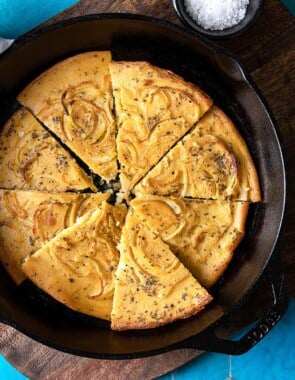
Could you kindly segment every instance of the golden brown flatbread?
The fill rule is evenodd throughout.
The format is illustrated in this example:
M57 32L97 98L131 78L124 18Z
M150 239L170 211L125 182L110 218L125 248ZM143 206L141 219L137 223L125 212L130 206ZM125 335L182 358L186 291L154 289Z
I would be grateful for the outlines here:
M145 194L181 197L189 197L209 199L231 199L256 202L261 199L257 174L250 154L244 141L232 123L223 112L214 106L202 119L191 132L180 141L169 152L143 179L135 188L135 195Z
M248 203L225 201L210 201L151 196L143 198L135 198L131 203L131 205L140 218L148 225L150 229L165 242L204 287L209 288L222 276L232 258L234 250L240 242L244 235L246 219L249 205Z
M13 115L6 124L0 134L0 187L7 189L30 189L55 192L62 192L70 190L80 191L89 188L96 189L92 181L69 154L39 123L28 111L22 108Z
M111 52L87 52L72 57L58 63L40 75L19 94L18 99L25 106L54 133L82 160L87 164L92 171L107 180L115 179L117 172L115 134L115 126L112 113L113 100L108 65L111 60Z
M182 78L167 70L160 69L146 62L113 62L109 65L113 89L118 130L117 141L118 158L120 165L120 176L122 193L126 194L169 149L172 145L188 131L211 106L212 101L195 86L186 82Z
M74 225L63 231L25 261L22 267L27 276L38 286L57 300L74 310L100 318L109 320L112 307L115 271L119 261L119 253L117 249L126 211L126 206L112 206L103 201L100 208L91 213L85 215Z
M38 77L19 94L18 99L25 107L15 113L0 133L0 190L0 219L0 261L18 285L27 277L58 301L79 312L111 321L112 330L146 329L160 326L199 313L212 299L208 291L223 274L232 258L235 249L244 235L249 202L261 201L258 177L246 144L231 121L201 90L170 71L153 66L147 62L111 62L111 52L94 52L81 53L58 63ZM77 164L74 155L85 163L89 169L109 182L117 177L119 167L121 189L116 200L126 199L130 207L121 204L114 206L106 202L111 193L79 194L88 189L98 191L93 182ZM110 182L109 186L118 191L119 182ZM65 145L72 151L71 155L64 149Z
M137 329L145 329L159 326L182 318L186 318L199 312L213 299L181 263L164 242L153 234L131 209L127 214L120 245L120 260L116 275L114 298L111 319L111 326L114 330Z
M18 285L26 278L21 268L21 264L23 260L64 229L72 225L82 216L86 213L97 208L103 200L108 199L109 194L95 193L97 194L76 194L70 193L56 194L52 194L33 191L20 191L0 190L0 260L13 279Z

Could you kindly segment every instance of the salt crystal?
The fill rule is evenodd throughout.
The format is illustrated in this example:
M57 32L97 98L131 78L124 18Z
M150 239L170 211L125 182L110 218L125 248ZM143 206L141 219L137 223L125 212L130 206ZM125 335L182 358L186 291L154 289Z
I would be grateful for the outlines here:
M245 16L249 0L210 0L212 1L204 0L184 0L187 11L194 20L202 27L207 30L223 30L238 24Z

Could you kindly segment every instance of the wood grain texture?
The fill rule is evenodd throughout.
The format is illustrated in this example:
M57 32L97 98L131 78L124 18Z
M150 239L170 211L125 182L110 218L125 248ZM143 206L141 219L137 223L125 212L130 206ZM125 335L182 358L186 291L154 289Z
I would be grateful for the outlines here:
M4 325L0 325L0 350L5 357L17 368L24 374L31 379L53 380L57 379L61 380L78 380L82 379L93 380L101 379L108 380L138 380L155 378L168 371L178 367L197 356L201 352L194 350L178 350L177 353L171 352L166 354L158 355L156 360L152 357L138 359L119 361L102 360L83 358L64 353L47 347L34 341L10 327Z
M285 149L285 158L288 175L288 203L286 211L286 219L284 232L282 237L281 252L284 263L290 298L295 296L295 262L293 258L295 247L295 113L294 103L295 83L295 18L276 0L267 0L262 14L258 22L242 36L236 39L220 41L218 43L229 49L239 56L251 75L272 109ZM199 355L201 351L191 350L180 350L149 358L120 361L111 361L82 358L60 352L37 343L14 329L4 325L0 325L0 350L10 362L30 379L73 379L77 380L88 379L124 380L151 379L168 372L176 368ZM180 24L170 0L81 0L80 2L46 23L46 25L68 18L94 13L117 12L126 12L149 15L161 18ZM223 326L222 335L226 336L261 316L266 307L270 302L271 294L265 284L261 284L250 301Z
M192 349L186 349L174 351L159 355L155 357L127 360L103 360L83 358L58 351L38 343L11 327L0 324L0 351L10 363L30 379L35 380L96 380L100 379L107 380L146 380L153 379L173 370L194 359L195 359L204 352ZM226 337L261 317L272 300L267 283L262 283L257 290L256 295L246 302L240 311L234 314L226 323L218 333L222 337Z

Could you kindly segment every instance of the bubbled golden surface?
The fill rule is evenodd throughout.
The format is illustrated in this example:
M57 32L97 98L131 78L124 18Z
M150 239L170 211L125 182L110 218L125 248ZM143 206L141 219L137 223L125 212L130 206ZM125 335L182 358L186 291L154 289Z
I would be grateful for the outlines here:
M200 311L213 299L170 250L168 246L158 237L157 238L130 208L127 215L121 238L120 249L121 255L116 275L114 299L111 317L112 329L116 330L135 329L144 329L159 326L181 318L186 318Z
M168 197L149 196L142 198L136 198L131 202L131 206L145 224L146 223L153 232L167 243L171 250L177 255L180 260L206 288L210 288L223 274L232 258L234 250L241 240L244 235L248 208L248 204L239 202L183 199Z
M76 55L54 65L38 77L19 94L18 99L27 109L20 109L5 125L0 136L0 187L12 190L0 190L0 260L17 284L21 283L26 276L47 293L73 310L111 321L111 328L115 330L140 329L155 327L194 315L204 308L212 299L205 288L210 289L226 270L237 246L244 235L249 203L261 200L258 178L255 167L245 142L231 121L201 90L170 71L153 66L147 62L111 62L111 52L89 52ZM91 171L102 178L92 175L96 185L106 193L82 194L78 192L97 191L96 187L71 157L76 155ZM117 205L111 205L116 195ZM128 208L119 202L126 200Z
M115 106L118 131L117 140L118 159L120 164L120 176L122 192L128 195L129 191L168 150L181 137L193 126L212 104L211 100L196 87L169 71L158 68L146 62L111 62L110 69L115 100Z
M113 102L108 64L111 60L111 52L87 52L72 57L58 63L43 73L25 88L18 96L18 100L29 109L78 156L95 173L107 180L115 179L117 171L114 118L112 114Z
M196 128L200 136L214 136L221 140L223 143L231 153L235 159L239 184L239 188L235 197L233 198L243 201L257 202L261 200L261 196L258 175L253 161L247 146L244 140L230 119L225 114L222 110L215 106L201 119Z
M56 299L74 310L100 318L109 320L113 301L115 271L119 261L119 252L117 248L120 238L125 216L126 209L123 205L113 206L104 201L98 209L85 215L74 225L64 230L34 254L26 259L22 267L26 275L39 287Z
M233 199L243 201L259 201L261 198L256 170L246 145L231 121L217 108L213 107L197 124L192 131L176 144L164 157L142 180L135 188L134 192L136 196L145 194L154 195L211 199Z
M72 225L82 216L88 212L95 209L100 205L102 201L108 199L109 194L95 193L97 194L76 194L72 193L54 194L31 191L26 191L0 190L0 259L6 269L17 284L21 283L25 278L21 265L24 259L33 253L48 241L64 229Z
M6 124L1 132L0 139L0 187L8 189L31 189L35 190L56 192L73 191L80 191L89 188L96 189L92 181L69 154L39 123L28 111L22 108L13 115Z

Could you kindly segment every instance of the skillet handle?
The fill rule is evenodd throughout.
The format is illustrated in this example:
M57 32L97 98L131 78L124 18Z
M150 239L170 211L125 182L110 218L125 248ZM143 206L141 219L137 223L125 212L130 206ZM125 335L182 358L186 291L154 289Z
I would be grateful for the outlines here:
M252 328L242 337L236 341L220 338L216 336L215 331L216 327L214 326L210 329L205 331L199 335L196 342L194 342L194 338L192 338L184 344L184 348L192 348L201 349L207 351L222 353L232 355L237 355L242 354L248 351L267 335L270 330L274 327L286 312L288 305L288 298L284 279L284 275L281 269L281 262L278 254L276 252L274 259L269 268L268 279L271 280L269 284L273 293L273 305L266 315L259 320L256 325Z

